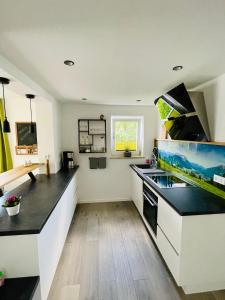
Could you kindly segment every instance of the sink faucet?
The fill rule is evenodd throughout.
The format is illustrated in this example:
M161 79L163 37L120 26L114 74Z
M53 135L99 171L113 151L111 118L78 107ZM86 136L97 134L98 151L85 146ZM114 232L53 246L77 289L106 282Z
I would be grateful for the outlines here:
M154 147L152 153L151 160L150 164L151 168L157 168L158 162L157 160L158 156L158 151L157 147Z

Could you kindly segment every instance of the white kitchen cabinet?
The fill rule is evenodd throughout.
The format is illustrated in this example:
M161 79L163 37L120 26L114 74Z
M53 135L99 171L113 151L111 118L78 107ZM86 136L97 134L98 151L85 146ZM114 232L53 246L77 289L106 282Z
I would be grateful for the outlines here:
M177 283L178 281L179 283L179 273L180 261L180 257L179 255L174 248L160 228L159 226L157 229L157 245L168 267L173 275L173 276Z
M68 186L41 232L37 237L38 253L39 273L40 279L41 295L43 300L47 298L52 281L62 252L67 235L73 216L77 202L76 191L77 186L76 182L78 177L75 175L70 182Z
M0 269L7 269L7 277L10 278L36 276L40 276L40 280L39 287L35 296L34 299L43 300L47 299L51 285L64 245L77 203L77 172L71 180L48 219L44 226L39 234L10 235L8 236L0 236L1 253L0 260Z
M224 253L225 245L225 214L212 214L204 215L182 216L177 213L165 200L159 197L158 208L158 226L156 243L166 263L178 285L182 287L186 293L193 293L211 291L225 288L225 257Z
M131 196L132 200L134 203L141 216L143 216L143 181L132 169L131 174Z
M158 197L157 235L154 234L143 215L143 200L142 196L143 190L143 181L132 169L132 199L158 248L162 256L177 284L182 287L186 294L225 289L225 213L217 214L195 215L183 216L179 214L152 188L148 186Z
M182 236L182 216L181 216L164 200L159 196L158 199L158 215L157 222L162 231L169 240L175 249L177 253L180 253L181 244Z

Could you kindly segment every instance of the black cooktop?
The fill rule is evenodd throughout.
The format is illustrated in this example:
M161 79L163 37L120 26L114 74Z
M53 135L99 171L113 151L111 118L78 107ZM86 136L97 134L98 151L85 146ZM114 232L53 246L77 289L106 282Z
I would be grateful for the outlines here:
M153 175L155 176L149 175L145 175L151 180L155 183L161 188L171 188L188 187L194 187L191 184L183 180L182 179L172 175Z

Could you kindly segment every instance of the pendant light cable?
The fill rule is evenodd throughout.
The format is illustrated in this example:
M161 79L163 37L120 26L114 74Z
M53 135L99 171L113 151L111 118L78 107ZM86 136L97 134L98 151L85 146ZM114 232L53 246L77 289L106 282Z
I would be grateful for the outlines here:
M32 125L32 108L31 97L30 100L30 107L31 121L31 127Z
M33 122L32 107L32 99L36 98L35 97L35 95L31 94L26 94L26 98L29 99L30 117L31 115L30 129L30 133L34 134L35 132L35 124Z

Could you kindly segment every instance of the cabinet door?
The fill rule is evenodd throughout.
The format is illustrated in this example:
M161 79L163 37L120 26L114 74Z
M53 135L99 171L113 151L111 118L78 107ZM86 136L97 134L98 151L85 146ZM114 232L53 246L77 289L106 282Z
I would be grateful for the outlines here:
M157 222L159 226L171 244L175 249L179 254L181 249L182 231L182 217L164 200L160 197L158 199L158 217Z
M172 274L174 277L177 283L178 285L179 283L179 271L180 261L180 257L176 251L168 240L164 233L162 231L160 227L158 225L157 234L157 245L159 250Z
M131 176L132 180L131 183L132 187L131 192L132 190L132 194L131 196L134 203L136 207L141 215L142 217L143 215L143 180L132 170Z

